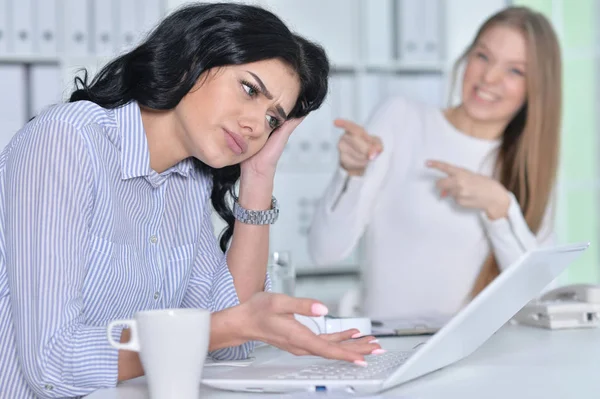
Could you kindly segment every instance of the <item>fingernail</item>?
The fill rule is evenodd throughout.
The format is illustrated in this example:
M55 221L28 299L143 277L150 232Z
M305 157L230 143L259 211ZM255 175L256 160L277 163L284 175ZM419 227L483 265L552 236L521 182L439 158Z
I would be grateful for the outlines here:
M328 314L328 308L322 304L316 303L312 305L311 310L313 314L319 316L323 316Z
M351 336L352 339L355 339L360 337L363 335L359 332Z
M369 342L371 344L375 343L379 343L379 340L377 339L375 339Z
M372 161L376 158L377 158L378 154L379 153L374 153L369 156L369 160Z
M432 164L432 162L430 161L426 161L426 166L431 166Z
M385 349L376 349L371 352L372 355L379 355L387 352L386 351Z
M354 364L359 365L357 366L365 367L367 366L367 362L365 361L356 360L355 362L354 360Z
M442 198L447 196L447 192L446 191L442 191L441 194L441 196Z

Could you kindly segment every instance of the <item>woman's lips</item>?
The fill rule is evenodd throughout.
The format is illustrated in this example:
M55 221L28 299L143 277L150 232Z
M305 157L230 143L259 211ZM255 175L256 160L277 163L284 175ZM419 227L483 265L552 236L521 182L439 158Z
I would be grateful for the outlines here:
M226 140L228 146L236 155L240 155L246 152L248 148L246 141L239 135L224 128Z

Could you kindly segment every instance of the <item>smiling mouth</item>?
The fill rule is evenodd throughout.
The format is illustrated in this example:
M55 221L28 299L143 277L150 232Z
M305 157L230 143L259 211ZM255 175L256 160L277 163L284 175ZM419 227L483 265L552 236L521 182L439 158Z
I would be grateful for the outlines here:
M248 146L244 139L239 135L226 129L224 129L227 146L229 147L229 149L237 155L240 155L246 152L248 148Z
M495 102L499 100L499 97L487 91L480 88L480 87L476 86L474 90L474 93L477 98L484 101L489 102Z

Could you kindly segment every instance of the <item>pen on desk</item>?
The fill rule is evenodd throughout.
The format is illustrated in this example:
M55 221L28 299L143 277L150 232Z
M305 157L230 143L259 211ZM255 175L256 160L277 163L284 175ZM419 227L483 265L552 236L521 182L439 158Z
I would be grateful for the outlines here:
M396 337L400 337L400 335L393 333L387 333L383 334L370 334L376 338L383 338Z

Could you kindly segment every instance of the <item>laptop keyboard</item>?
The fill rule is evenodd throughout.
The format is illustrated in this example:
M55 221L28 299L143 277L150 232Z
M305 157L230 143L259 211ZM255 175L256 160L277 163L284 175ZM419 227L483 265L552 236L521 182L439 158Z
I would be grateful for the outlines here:
M298 371L273 375L269 379L293 379L312 380L335 379L353 380L360 379L373 379L384 378L406 361L413 352L411 351L390 351L383 354L366 356L365 359L368 364L366 367L356 365L343 361L337 361L330 363L310 366Z

